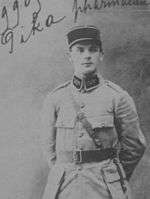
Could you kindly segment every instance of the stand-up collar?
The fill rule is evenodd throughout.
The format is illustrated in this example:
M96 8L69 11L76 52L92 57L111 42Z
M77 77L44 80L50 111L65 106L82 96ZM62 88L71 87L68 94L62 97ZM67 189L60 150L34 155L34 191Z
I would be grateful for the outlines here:
M82 79L78 77L75 75L73 77L73 84L76 88L76 89L80 91L84 91L86 92L94 89L98 87L100 83L100 77L96 74L98 73L92 73L88 75L82 78Z

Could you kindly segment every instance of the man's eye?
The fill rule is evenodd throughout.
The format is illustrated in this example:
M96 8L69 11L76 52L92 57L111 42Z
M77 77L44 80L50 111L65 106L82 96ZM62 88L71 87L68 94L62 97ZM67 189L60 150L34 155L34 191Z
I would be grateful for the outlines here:
M90 50L90 52L97 52L98 51L98 47L92 47L88 50Z
M84 48L80 47L78 47L78 51L80 52L84 52Z

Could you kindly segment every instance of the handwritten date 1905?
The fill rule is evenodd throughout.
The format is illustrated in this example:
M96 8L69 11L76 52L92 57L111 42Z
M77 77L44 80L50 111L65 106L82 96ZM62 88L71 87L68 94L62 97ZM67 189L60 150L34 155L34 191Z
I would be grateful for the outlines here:
M14 0L13 4L12 5L12 11L16 17L16 20L14 24L11 24L10 16L7 8L5 4L3 7L1 13L1 20L4 20L5 26L1 33L0 34L0 41L1 45L5 45L8 44L10 45L9 52L9 53L13 53L14 49L15 38L14 40L15 32L16 28L22 28L21 21L21 15L22 13L20 7L22 6L24 10L25 9L26 9L31 5L31 1L33 0L24 0L23 5L20 4L22 3L19 3L19 0ZM65 19L66 16L61 17L56 19L56 18L54 15L50 14L41 22L37 21L39 20L39 14L41 13L42 5L40 1L41 0L36 0L36 4L38 5L38 9L33 11L32 14L31 19L32 17L31 25L31 29L27 32L29 33L22 33L20 38L19 39L19 43L22 44L27 42L30 40L31 36L33 36L38 32L42 32L46 26L47 29L48 28L55 24L59 23L60 22ZM45 24L42 26L43 22Z

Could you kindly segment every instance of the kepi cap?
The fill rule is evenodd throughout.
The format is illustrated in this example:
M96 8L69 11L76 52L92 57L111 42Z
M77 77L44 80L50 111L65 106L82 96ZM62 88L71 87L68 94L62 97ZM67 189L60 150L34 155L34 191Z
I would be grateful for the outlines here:
M70 49L74 44L75 44L81 41L85 41L87 40L91 41L95 41L97 44L101 46L100 32L98 28L94 26L90 26L90 25L88 26L77 26L70 30L67 35L68 43Z

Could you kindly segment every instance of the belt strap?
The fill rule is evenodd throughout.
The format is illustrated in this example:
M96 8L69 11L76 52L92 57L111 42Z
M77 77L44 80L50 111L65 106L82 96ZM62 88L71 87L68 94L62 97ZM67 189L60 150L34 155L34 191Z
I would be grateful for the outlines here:
M84 150L71 151L61 152L60 157L59 156L58 161L63 162L80 164L81 163L99 162L109 159L113 159L117 157L117 150L113 148L106 148L108 149L96 150L90 150L82 151Z

